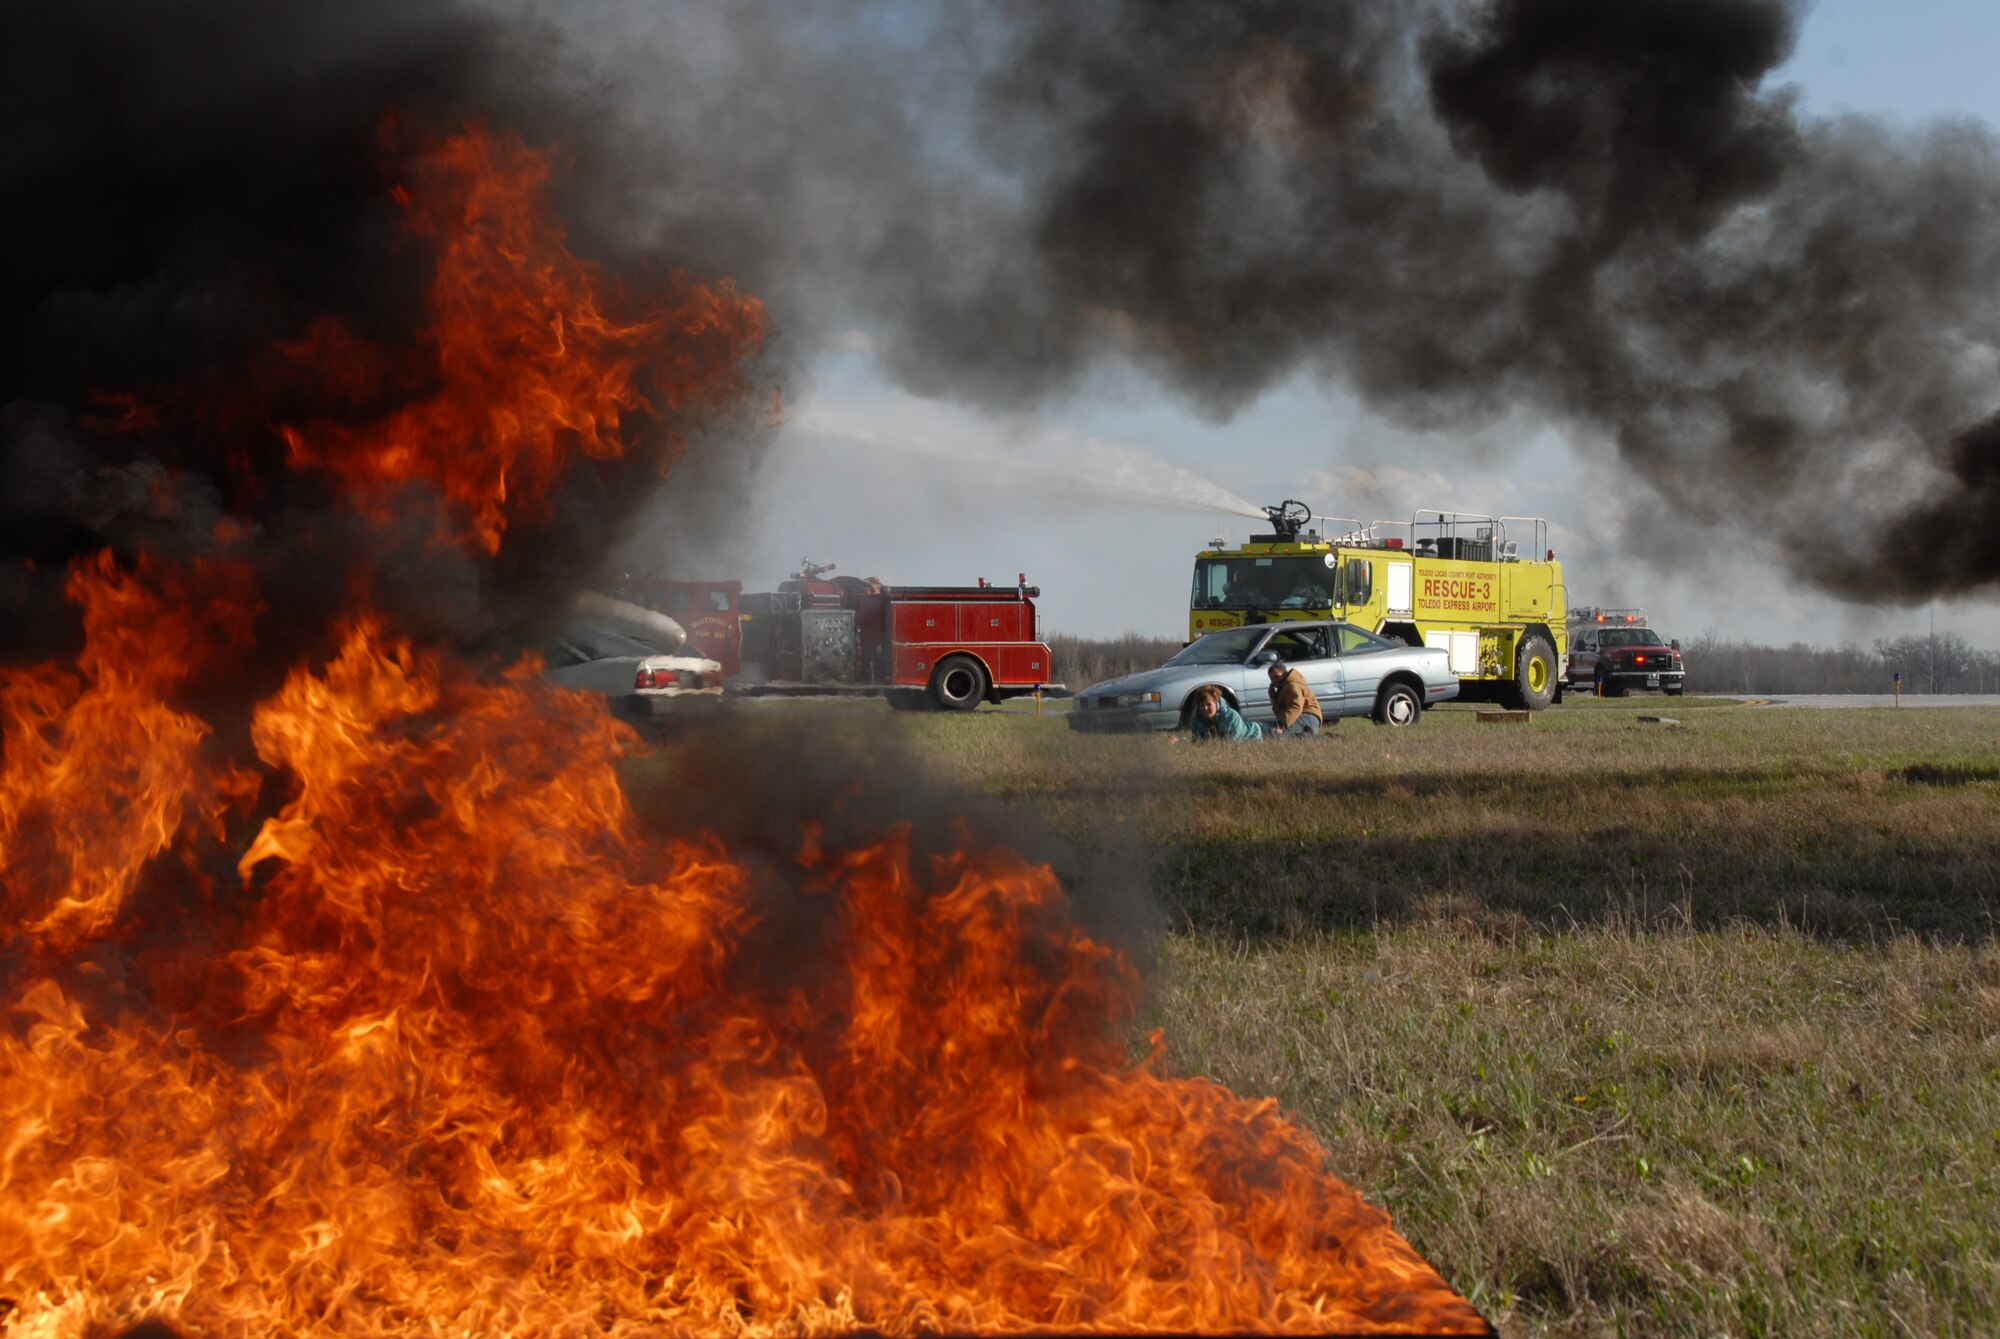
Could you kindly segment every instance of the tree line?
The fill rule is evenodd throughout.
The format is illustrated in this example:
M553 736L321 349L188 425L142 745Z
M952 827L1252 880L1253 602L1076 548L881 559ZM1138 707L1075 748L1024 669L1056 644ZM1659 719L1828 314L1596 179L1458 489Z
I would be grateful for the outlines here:
M1681 645L1687 673L1687 692L1714 694L1821 694L1894 692L1898 673L1904 694L1967 694L2000 692L2000 651L1976 648L1960 635L1947 631L1876 640L1868 650L1852 644L1829 648L1797 642L1780 647L1722 638L1711 630Z
M1852 644L1828 648L1796 642L1781 647L1723 638L1712 630L1682 644L1689 693L1719 695L1891 693L1899 671L1904 694L2000 693L2000 651L1976 648L1961 636L1949 631L1876 640L1868 650ZM1049 637L1056 677L1073 689L1160 665L1182 647L1182 640L1127 634L1111 639L1088 639L1060 634Z

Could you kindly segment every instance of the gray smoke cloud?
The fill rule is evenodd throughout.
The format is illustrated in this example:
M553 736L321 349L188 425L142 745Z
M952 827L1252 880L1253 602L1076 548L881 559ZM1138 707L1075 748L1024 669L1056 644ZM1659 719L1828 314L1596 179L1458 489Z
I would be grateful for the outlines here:
M795 393L829 339L860 329L897 383L925 395L1016 411L1071 395L1108 361L1137 366L1194 411L1219 418L1301 370L1354 389L1376 410L1417 428L1472 428L1528 411L1572 426L1680 513L1713 521L1792 555L1799 575L1851 600L1978 592L2000 580L1991 530L2000 508L2000 169L1993 130L1967 121L1912 128L1807 116L1771 77L1793 45L1803 8L1786 0L1433 0L1403 5L1222 0L935 7L857 1L810 10L759 0L667 8L630 0L264 7L212 1L198 6L50 8L8 47L0 180L10 218L34 218L5 281L0 397L66 402L92 375L173 367L326 296L380 325L400 320L394 284L349 285L353 257L380 258L367 138L385 98L444 113L476 110L566 154L563 188L580 246L614 263L668 263L733 275L773 311L775 365ZM649 531L696 547L728 532L754 497L754 431L697 450ZM43 29L84 32L52 61ZM273 270L287 277L284 303L266 300Z
M688 240L766 294L800 346L851 323L868 331L890 376L923 394L1011 410L1070 394L1106 359L1138 365L1195 411L1220 418L1300 370L1355 388L1374 409L1419 428L1468 428L1530 410L1601 444L1680 515L1731 527L1793 557L1798 575L1848 599L1885 600L1990 589L2000 564L1981 536L1996 518L1991 418L2000 406L2000 168L1992 129L1962 120L1903 130L1857 118L1813 119L1770 77L1791 52L1803 6L1778 0L1500 0L1409 5L1167 2L1076 6L1018 1L945 18L864 4L801 25L788 8L747 1L678 17L602 2L565 25L627 99L633 153L656 164L648 229Z

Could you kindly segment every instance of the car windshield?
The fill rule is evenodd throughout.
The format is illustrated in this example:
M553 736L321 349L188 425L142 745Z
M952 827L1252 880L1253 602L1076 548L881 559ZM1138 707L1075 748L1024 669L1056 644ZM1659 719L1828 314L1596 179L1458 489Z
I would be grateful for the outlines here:
M1167 666L1239 664L1248 658L1251 650L1270 630L1260 626L1225 630L1208 634L1190 644L1167 662Z
M1604 631L1600 636L1600 646L1609 647L1660 646L1664 644L1658 634L1650 629L1619 629Z
M1190 606L1195 609L1254 609L1261 608L1326 609L1333 603L1335 574L1322 555L1199 559L1196 563Z

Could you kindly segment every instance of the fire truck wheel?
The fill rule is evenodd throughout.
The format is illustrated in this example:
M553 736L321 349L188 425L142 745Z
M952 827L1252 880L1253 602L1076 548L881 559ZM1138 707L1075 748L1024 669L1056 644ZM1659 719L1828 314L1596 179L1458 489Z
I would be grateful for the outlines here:
M1391 683L1383 688L1378 695L1373 717L1378 724L1401 728L1418 724L1422 716L1421 702L1415 690L1403 683Z
M987 676L981 663L970 656L956 655L947 657L936 666L930 682L930 694L941 710L972 711L985 697L988 689Z
M1549 706L1555 694L1556 678L1556 663L1553 648L1540 634L1533 634L1522 639L1517 654L1516 676L1512 691L1517 707L1529 710L1539 710Z

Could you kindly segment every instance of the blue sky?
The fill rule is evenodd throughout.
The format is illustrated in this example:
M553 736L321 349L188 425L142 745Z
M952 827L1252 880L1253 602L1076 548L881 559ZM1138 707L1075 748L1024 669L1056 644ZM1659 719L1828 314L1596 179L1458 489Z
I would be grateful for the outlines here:
M1677 636L1709 631L1763 641L1860 642L1924 628L1931 609L1853 606L1797 588L1752 547L1705 529L1702 517L1669 517L1668 532L1686 539L1659 547L1657 524L1645 552L1631 552L1623 539L1661 505L1629 477L1555 427L1517 415L1448 436L1408 430L1369 413L1341 388L1296 376L1223 422L1206 420L1138 373L1107 368L1070 399L1011 416L986 413L897 391L874 369L867 338L856 332L788 408L742 559L752 588L769 588L804 556L896 582L966 582L1026 575L1044 588L1045 627L1081 635L1183 635L1191 555L1212 537L1242 538L1250 522L1228 514L1231 496L1259 504L1297 496L1323 512L1372 520L1431 506L1550 518L1574 603L1641 604ZM1940 117L1969 117L2000 126L2000 84L1991 73L2000 44L2000 5L1924 0L1898 5L1822 0L1806 18L1793 58L1771 82L1797 84L1808 115L1858 113L1912 125ZM2000 601L1939 602L1936 621L1985 645L2000 645Z
M1971 116L2000 125L2000 83L1994 76L1996 54L2000 56L2000 7L1985 0L1912 0L1898 4L1851 0L1821 0L1809 14L1793 57L1778 77L1801 86L1809 109L1821 115L1850 111L1914 120L1940 116Z

